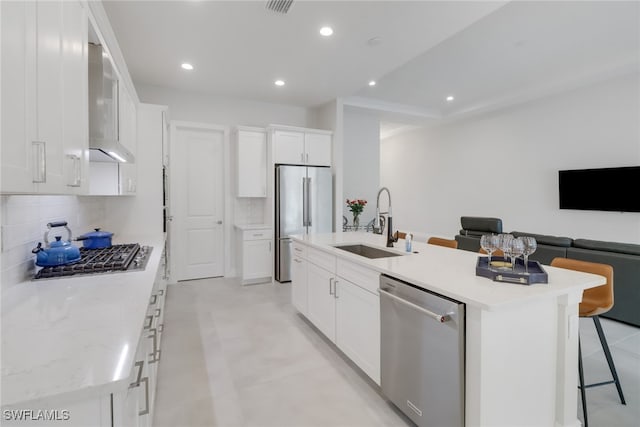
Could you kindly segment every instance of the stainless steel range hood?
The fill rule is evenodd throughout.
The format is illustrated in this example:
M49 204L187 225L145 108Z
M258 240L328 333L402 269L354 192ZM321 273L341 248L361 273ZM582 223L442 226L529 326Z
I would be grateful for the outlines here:
M119 84L118 78L108 56L100 44L89 43L89 86L88 90L89 96L89 144L91 161L135 163L135 156L119 142L119 112L118 108Z

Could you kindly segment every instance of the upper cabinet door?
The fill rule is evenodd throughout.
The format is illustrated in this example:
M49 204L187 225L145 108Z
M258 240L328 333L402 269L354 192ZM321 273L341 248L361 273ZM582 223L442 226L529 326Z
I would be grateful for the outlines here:
M87 13L80 1L2 2L2 192L53 194L85 194L87 189L86 175L88 158L87 120L87 64L86 59Z
M330 134L309 133L305 133L305 152L306 150L305 159L307 164L319 166L331 166L332 154L332 138Z
M273 137L273 151L274 163L279 164L306 164L306 160L304 150L305 135L303 132L287 131L275 130Z
M66 192L65 173L65 156L63 144L63 110L64 106L62 37L63 27L63 1L41 1L36 3L37 15L37 31L36 44L37 59L36 63L37 113L37 134L35 141L43 146L45 162L45 179L36 179L39 193L59 194Z
M88 194L88 169L89 165L88 124L88 18L86 9L77 1L65 1L63 5L62 58L63 92L63 145L65 156L66 184L68 193L77 194Z
M8 2L4 1L0 3L1 26L1 113L1 192L31 193L35 191L33 168L34 149L31 140L34 136L30 127L35 127L35 123L28 123L35 117L35 113L29 109L35 106L35 100L30 98L35 97L35 24L35 4L30 2Z
M237 197L267 197L267 151L266 136L265 132L258 131L238 130L237 135Z

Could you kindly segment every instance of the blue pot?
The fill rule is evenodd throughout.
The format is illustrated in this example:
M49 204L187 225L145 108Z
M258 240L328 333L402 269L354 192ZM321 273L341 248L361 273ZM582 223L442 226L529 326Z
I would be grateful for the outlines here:
M38 243L37 247L31 251L36 254L36 265L42 267L53 267L73 263L80 260L81 256L79 248L75 246L71 243L71 232L66 222L57 222L47 224L49 229L45 235L46 248L42 248L42 243ZM55 236L55 242L48 243L48 235L51 229L56 227L65 227L68 233L68 240L63 241L61 236Z
M95 228L93 232L86 233L75 240L83 241L83 247L90 249L98 249L107 248L112 246L112 239L113 233L111 232L100 231L100 228Z

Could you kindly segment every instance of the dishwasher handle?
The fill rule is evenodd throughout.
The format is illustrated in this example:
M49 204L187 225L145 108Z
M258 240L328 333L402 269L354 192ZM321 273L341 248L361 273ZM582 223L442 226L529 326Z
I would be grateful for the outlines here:
M419 306L395 295L381 288L378 289L380 293L389 297L403 304L428 316L441 323L451 320L450 314L446 314L442 315L438 314Z

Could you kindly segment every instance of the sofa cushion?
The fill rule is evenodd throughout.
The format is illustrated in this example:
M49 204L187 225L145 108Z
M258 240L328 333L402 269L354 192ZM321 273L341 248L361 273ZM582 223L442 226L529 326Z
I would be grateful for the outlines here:
M640 256L640 245L634 244L621 243L601 241L582 239L575 239L573 242L573 246L577 248L587 249L611 252L625 254L636 255Z
M483 235L486 234L490 234L492 233L487 231L469 230L461 229L459 232L460 235L469 236L473 236L479 238Z
M455 235L455 239L458 243L458 249L460 249L475 252L479 252L480 248L480 238L475 236Z
M487 232L494 233L502 233L502 223L501 219L497 218L487 217L478 217L462 216L461 219L461 225L464 230L473 230L486 234ZM468 233L460 233L464 235Z
M567 248L572 246L573 239L566 237L562 237L530 233L526 232L513 231L512 233L515 237L530 236L535 238L538 244L563 247Z

